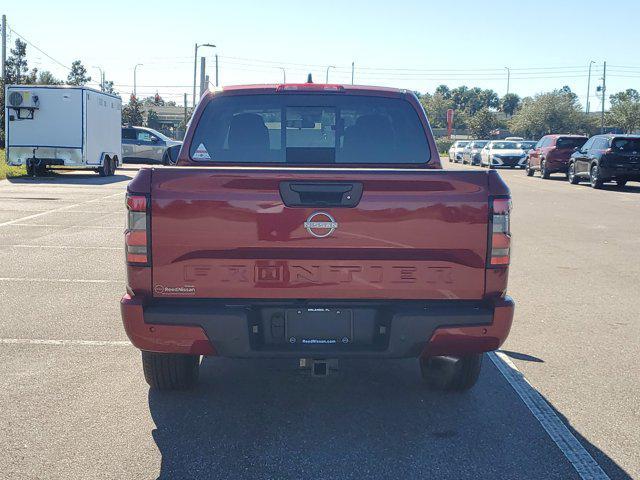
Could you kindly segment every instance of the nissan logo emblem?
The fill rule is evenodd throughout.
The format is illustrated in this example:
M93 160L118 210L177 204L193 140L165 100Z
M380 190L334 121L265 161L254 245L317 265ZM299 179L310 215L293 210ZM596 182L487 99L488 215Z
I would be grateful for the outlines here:
M330 235L338 228L338 224L332 216L325 212L313 212L304 223L304 228L312 235L318 238L323 238Z

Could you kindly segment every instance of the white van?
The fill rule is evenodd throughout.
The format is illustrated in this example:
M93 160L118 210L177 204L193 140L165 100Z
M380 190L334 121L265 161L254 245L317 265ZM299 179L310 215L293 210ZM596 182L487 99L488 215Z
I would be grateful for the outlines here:
M55 86L7 85L5 92L6 157L9 165L26 165L29 175L41 175L48 169L91 169L103 176L113 175L117 167L121 165L121 117L122 103L120 97L85 87Z

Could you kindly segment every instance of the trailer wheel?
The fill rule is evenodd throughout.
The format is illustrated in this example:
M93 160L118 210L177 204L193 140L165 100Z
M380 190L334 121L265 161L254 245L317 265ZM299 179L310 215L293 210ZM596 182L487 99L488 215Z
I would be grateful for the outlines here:
M111 159L107 156L104 157L103 163L97 170L99 175L102 177L112 175Z
M152 389L165 390L183 390L192 388L197 384L200 362L200 356L194 355L159 353L142 351L142 360L145 379Z
M460 357L428 357L420 359L421 376L431 390L455 391L464 391L469 389L474 386L478 379L480 373L482 361L482 354L476 354Z

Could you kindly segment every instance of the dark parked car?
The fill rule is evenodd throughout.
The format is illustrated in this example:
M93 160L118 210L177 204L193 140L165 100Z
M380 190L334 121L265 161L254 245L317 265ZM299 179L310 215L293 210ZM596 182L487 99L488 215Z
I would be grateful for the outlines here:
M587 136L571 135L548 135L541 138L537 143L533 149L528 152L526 167L527 176L533 176L536 171L540 171L540 177L546 179L553 173L562 173L567 174L569 161L572 154L584 144L587 140Z
M624 187L628 181L640 181L640 136L607 134L592 137L577 151L571 157L568 170L568 178L571 184L576 184L583 180L588 180L593 188L601 188L605 182L615 181L619 187Z
M481 158L480 153L483 147L486 146L489 140L472 140L464 149L462 153L462 163L472 165L480 165Z
M170 165L170 157L167 152L170 147L183 144L182 142L174 140L153 129L136 126L134 127L122 127L122 155L125 163L161 163L164 165Z

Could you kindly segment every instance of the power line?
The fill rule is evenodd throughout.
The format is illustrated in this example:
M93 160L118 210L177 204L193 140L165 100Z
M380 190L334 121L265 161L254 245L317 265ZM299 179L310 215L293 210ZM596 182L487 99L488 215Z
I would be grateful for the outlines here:
M9 26L7 28L17 36L44 55L57 64L68 70L71 70L71 68L54 58L36 45L27 39Z

